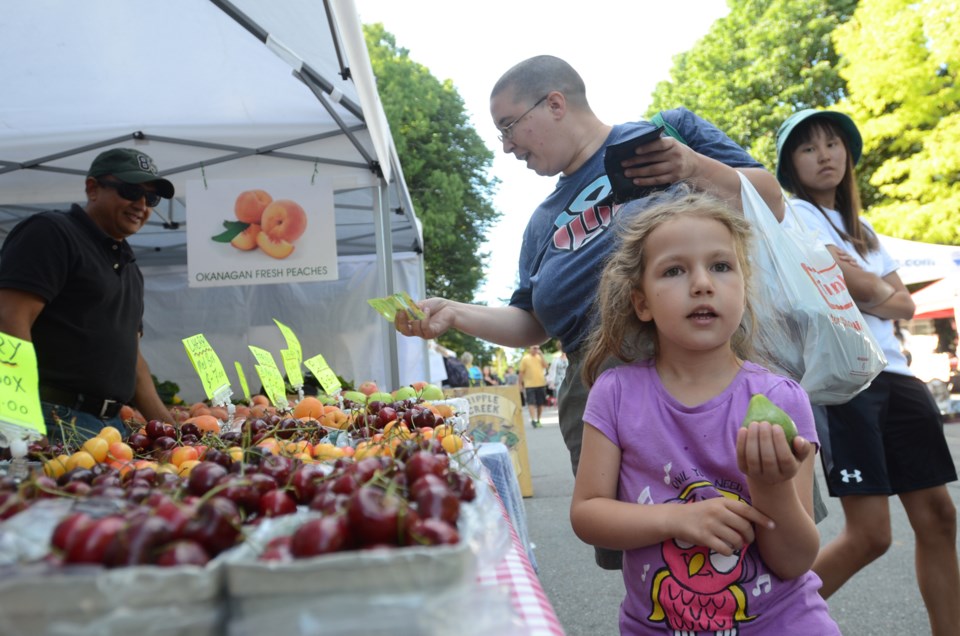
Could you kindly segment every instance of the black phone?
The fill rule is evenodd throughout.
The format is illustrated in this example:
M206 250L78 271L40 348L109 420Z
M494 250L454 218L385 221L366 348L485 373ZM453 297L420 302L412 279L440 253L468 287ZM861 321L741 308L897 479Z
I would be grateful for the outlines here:
M662 136L664 132L664 126L659 126L647 132L623 142L605 148L604 161L605 170L611 184L613 203L621 203L646 196L653 192L665 189L671 184L665 184L661 186L636 186L632 180L624 175L624 169L620 162L635 156L635 149L639 146L650 142Z

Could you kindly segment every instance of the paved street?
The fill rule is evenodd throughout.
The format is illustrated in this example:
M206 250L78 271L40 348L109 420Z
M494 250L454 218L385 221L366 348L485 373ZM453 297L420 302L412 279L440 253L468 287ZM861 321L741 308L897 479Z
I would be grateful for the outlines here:
M534 496L525 500L530 538L535 545L540 578L562 624L570 636L618 634L618 607L624 592L620 573L604 571L594 564L592 548L584 544L574 535L569 523L569 506L573 483L568 454L558 429L556 409L546 409L542 428L535 430L525 421ZM916 583L913 566L913 536L899 499L891 500L893 523L893 545L886 555L860 573L830 600L831 611L845 636L871 636L901 634L920 635L929 634L929 627ZM819 526L824 544L836 535L842 526L842 511L837 500L827 497L829 516ZM960 463L960 424L948 424L947 432L955 462ZM955 482L949 486L955 502L960 506L960 484Z

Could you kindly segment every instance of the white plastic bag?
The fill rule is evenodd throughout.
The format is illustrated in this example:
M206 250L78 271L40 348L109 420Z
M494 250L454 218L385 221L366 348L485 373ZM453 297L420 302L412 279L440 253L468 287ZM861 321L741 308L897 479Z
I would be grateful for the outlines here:
M744 215L754 227L755 238L752 253L755 281L755 313L758 329L755 348L780 373L799 381L814 404L837 404L846 402L866 387L886 367L887 361L849 292L838 264L830 253L803 224L794 213L789 225L779 223L746 176L740 174ZM793 214L789 206L786 214Z

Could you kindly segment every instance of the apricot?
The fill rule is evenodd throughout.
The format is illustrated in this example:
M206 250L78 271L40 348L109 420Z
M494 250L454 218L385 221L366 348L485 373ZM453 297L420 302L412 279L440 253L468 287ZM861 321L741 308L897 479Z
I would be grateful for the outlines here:
M257 247L257 237L261 230L260 224L252 223L249 226L231 240L230 244L235 248L246 251L252 250Z
M269 406L270 402L267 396L260 394L256 394L251 397L251 405L256 405Z
M271 202L263 211L261 222L262 229L270 238L279 241L293 242L300 238L306 229L307 221L306 213L301 206L292 200L283 199Z
M259 189L243 191L237 198L235 204L235 215L239 221L254 224L260 223L264 211L273 200L271 196L266 191Z
M195 424L202 433L219 433L220 429L220 424L217 418L209 414L201 414L187 419L184 423L190 423Z
M288 257L294 250L294 246L290 243L284 240L278 240L270 237L262 230L257 236L257 245L266 253L270 256L277 259L283 259Z
M320 400L312 396L306 396L294 407L293 416L298 419L306 417L314 418L318 418L324 414L324 406Z

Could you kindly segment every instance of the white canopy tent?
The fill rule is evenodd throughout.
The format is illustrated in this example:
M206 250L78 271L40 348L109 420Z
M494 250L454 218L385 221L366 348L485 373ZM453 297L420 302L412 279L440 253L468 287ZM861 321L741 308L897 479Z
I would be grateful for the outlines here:
M960 246L940 245L902 239L880 235L881 244L898 264L898 274L905 285L910 285L938 280L955 273L960 273Z
M179 383L186 399L202 398L202 391L179 340L204 332L234 379L232 360L241 361L250 376L254 363L246 347L249 343L277 352L284 342L271 318L287 323L300 338L305 358L321 352L336 372L357 382L372 379L390 387L429 377L425 344L401 337L364 302L402 288L421 298L424 286L421 229L413 209L376 87L353 0L90 0L75 3L56 0L15 0L4 7L0 30L0 86L0 239L26 215L83 201L83 179L94 156L114 146L142 147L177 189L177 199L157 208L148 226L130 240L148 282L143 350L156 376ZM268 177L324 178L334 185L339 282L197 290L187 288L185 195L187 181Z

